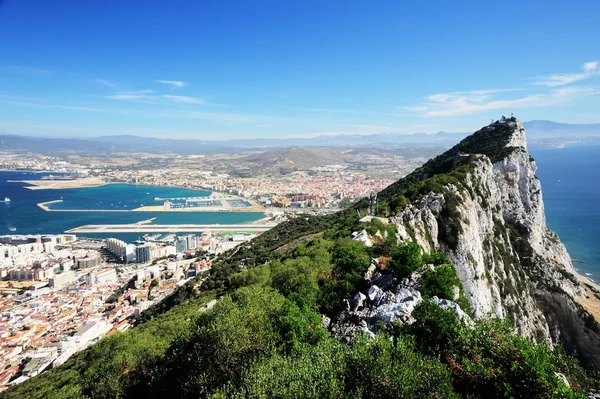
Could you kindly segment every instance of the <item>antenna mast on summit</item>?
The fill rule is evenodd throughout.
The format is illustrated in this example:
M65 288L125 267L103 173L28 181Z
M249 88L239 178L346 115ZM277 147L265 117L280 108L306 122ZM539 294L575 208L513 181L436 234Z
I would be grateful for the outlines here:
M370 193L369 202L369 215L372 216L373 216L376 210L377 198L377 194L373 192Z

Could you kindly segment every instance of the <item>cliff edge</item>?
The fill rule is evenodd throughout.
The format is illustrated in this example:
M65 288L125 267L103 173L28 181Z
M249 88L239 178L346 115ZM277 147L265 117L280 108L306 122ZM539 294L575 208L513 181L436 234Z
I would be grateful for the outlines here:
M577 275L568 252L555 233L547 228L541 186L536 174L536 163L527 151L525 130L518 119L504 117L466 138L454 147L380 193L378 211L389 217L397 227L402 241L416 241L426 251L435 250L444 252L453 262L474 316L480 318L490 314L512 319L517 330L523 335L547 344L562 343L566 348L576 350L585 361L600 366L600 328L592 315L599 302L595 295L598 289L592 282L586 283Z

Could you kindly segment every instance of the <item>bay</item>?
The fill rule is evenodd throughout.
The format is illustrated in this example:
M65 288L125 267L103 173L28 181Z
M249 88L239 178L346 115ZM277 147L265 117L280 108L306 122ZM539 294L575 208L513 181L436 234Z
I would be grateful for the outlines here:
M73 228L87 224L113 224L134 223L156 217L152 224L234 224L252 222L265 216L261 213L255 212L98 212L105 209L122 210L133 209L145 205L160 205L163 201L155 201L154 198L181 197L196 197L207 196L211 193L204 191L170 187L123 184L110 184L98 187L51 190L29 190L24 183L10 183L6 180L36 180L51 173L43 172L39 173L7 171L0 171L0 201L7 197L12 200L8 203L0 203L0 235L11 234L59 234ZM60 199L64 202L50 205L51 209L80 209L99 210L95 212L48 212L39 208L36 204ZM130 241L139 239L139 235L134 233L114 234L87 234L83 236L97 238L116 237ZM10 228L17 229L12 232Z

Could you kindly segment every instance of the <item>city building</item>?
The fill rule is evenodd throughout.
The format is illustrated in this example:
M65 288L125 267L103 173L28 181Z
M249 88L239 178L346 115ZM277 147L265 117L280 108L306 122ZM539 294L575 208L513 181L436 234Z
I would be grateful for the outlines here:
M135 258L137 263L143 263L150 262L151 258L151 247L148 245L143 245L135 247Z
M197 248L198 246L198 240L196 236L192 234L190 234L185 237L187 241L187 248L185 249L192 250L193 250Z
M85 269L95 267L101 264L102 262L101 258L97 257L93 257L95 258L86 258L77 260L77 264L80 269Z
M184 251L188 249L188 241L186 237L178 237L176 243L176 252L179 253L183 253Z
M133 244L129 244L122 248L121 259L122 259L124 263L131 263L135 261L135 247Z
M50 278L48 283L49 287L59 289L75 281L75 277L73 272L72 271L68 271L60 274L57 274Z
M100 270L92 272L87 276L87 283L95 285L104 284L108 284L117 282L117 276L115 268L108 268L106 269Z

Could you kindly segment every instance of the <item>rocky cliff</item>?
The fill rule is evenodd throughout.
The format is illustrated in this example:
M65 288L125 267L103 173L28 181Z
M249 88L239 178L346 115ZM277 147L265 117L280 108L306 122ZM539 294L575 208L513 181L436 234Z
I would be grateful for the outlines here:
M524 128L518 120L504 118L475 133L446 153L431 161L406 179L410 184L402 181L381 193L381 203L388 206L384 211L397 226L401 239L416 241L426 250L442 251L452 260L476 318L491 314L512 319L519 332L540 342L553 343L561 342L568 348L576 349L582 357L596 365L600 365L600 330L594 319L579 303L590 296L590 292L578 279L566 249L555 233L547 229L540 181L536 176L536 163L528 153Z

